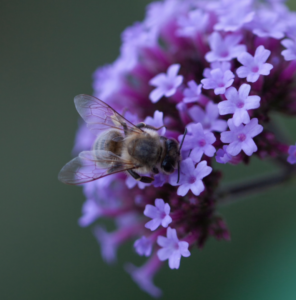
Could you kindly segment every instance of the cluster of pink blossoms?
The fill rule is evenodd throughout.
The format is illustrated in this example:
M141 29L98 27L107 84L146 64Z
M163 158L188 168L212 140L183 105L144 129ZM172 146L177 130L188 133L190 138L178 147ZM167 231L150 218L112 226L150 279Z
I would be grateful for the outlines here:
M296 70L296 14L289 11L282 1L232 0L167 0L149 4L144 22L137 23L123 31L121 53L116 62L98 69L94 75L94 95L107 103L134 124L142 121L156 127L165 126L158 134L181 141L186 127L188 131L182 148L181 175L177 184L177 171L170 176L159 173L151 184L142 183L124 173L115 174L84 185L85 202L79 222L81 226L93 225L93 232L100 245L103 258L108 262L115 262L117 248L128 239L134 239L134 251L139 255L150 257L142 267L126 264L126 270L142 289L156 297L161 296L161 290L153 284L153 277L166 259L171 269L179 269L181 256L188 257L193 246L201 247L210 236L229 241L230 235L221 217L216 214L215 209L217 201L216 192L222 173L213 167L213 161L224 164L248 163L251 156L256 155L260 158L275 158L285 155L289 163L296 164L296 146L289 146L281 143L273 132L269 131L270 112L275 111L291 115L296 115L296 89L293 80ZM81 124L77 134L74 153L91 149L96 135L87 129L86 124ZM98 223L102 217L114 219L117 229L109 233Z

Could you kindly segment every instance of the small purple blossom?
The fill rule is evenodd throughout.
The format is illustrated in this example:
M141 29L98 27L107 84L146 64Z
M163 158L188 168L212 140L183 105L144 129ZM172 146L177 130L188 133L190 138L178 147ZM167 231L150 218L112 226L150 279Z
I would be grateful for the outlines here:
M231 155L227 153L227 145L226 147L224 144L223 149L219 149L216 154L216 160L218 163L225 164L229 162L230 160L231 162L232 157Z
M235 58L241 53L246 51L246 47L245 45L241 45L237 44L241 41L242 37L243 36L236 34L230 34L228 35L223 39L221 35L217 32L213 32L210 36L209 38L209 42L211 50L211 51L206 54L205 57L208 62L221 61L228 61L234 58Z
M246 52L240 54L237 59L244 66L242 66L237 69L237 73L238 77L243 78L247 77L247 81L252 82L256 82L258 79L260 75L269 75L270 71L273 67L270 63L265 63L268 58L270 55L270 50L265 49L264 46L260 45L256 50L254 57L253 56Z
M240 29L243 25L252 21L254 17L255 13L256 12L248 10L249 3L246 4L248 5L243 5L237 6L233 9L230 10L228 14L222 14L219 19L219 21L214 27L215 30L232 31L236 31Z
M216 153L216 159L217 163L226 164L226 163L235 164L239 163L241 161L238 158L233 156L228 153L227 152L227 147L229 146L224 145L222 149L219 149Z
M150 183L145 183L134 179L133 177L129 176L127 177L125 182L128 188L131 189L135 187L135 186L139 186L137 187L142 190L143 189L147 186L149 186L152 184Z
M83 214L79 219L79 225L83 227L85 227L89 225L95 221L96 219L100 217L102 213L101 210L100 206L98 204L93 198L88 198L83 205L82 210Z
M177 36L193 37L199 32L204 31L207 25L208 25L209 19L209 15L201 10L197 9L190 11L186 17L184 16L180 16L178 20L178 23L179 27L176 32Z
M162 261L169 259L169 267L172 269L178 269L180 265L180 262L181 256L188 257L190 256L190 253L188 249L189 245L188 242L183 241L179 241L176 230L169 227L168 226L167 233L167 237L162 236L158 236L158 237L157 241L158 245L162 247L162 249L158 250L157 254L159 259Z
M226 152L233 156L237 155L242 149L246 155L251 156L255 152L256 152L258 148L252 138L260 134L263 130L263 126L259 125L257 118L254 118L246 125L235 126L232 118L228 120L228 125L231 130L221 133L221 141L224 143L229 143L229 145Z
M246 124L250 122L250 118L247 110L259 108L260 104L260 97L255 95L249 97L249 91L250 93L251 86L247 84L242 84L238 91L233 87L231 87L226 91L225 96L227 100L223 101L218 104L219 113L222 115L230 114L233 113L233 121L235 126L239 126L243 123Z
M178 64L174 64L169 67L166 74L165 73L161 73L152 78L149 82L149 84L156 87L149 95L149 99L154 103L158 102L163 96L168 97L169 97L175 94L178 87L182 84L183 80L183 76L181 75L177 75L179 71L180 67L180 65Z
M163 119L163 114L164 113L157 110L154 113L153 118L149 116L145 118L144 123L145 123L149 125L153 126L157 128L162 127L158 132L161 136L165 135L166 129L167 128L161 126L164 126Z
M108 263L114 263L116 260L117 249L120 244L121 244L126 240L135 235L137 232L136 228L138 225L137 223L133 224L134 225L123 227L121 228L116 231L109 233L102 227L100 226L96 226L93 231L94 235L96 238L101 247L101 254L104 260Z
M197 124L192 124L188 125L187 130L188 128L188 134L184 142L182 150L186 151L187 150L192 150L190 156L193 160L195 162L199 162L203 154L208 155L206 156L212 157L214 154L216 150L214 146L211 145L216 141L216 139L213 133L204 130L202 125L203 124L199 123ZM180 135L182 136L179 136L179 141L181 141L184 135Z
M258 36L261 37L271 37L275 39L280 39L284 37L284 33L285 27L283 21L279 19L279 15L276 12L264 9L263 11L263 9L259 11L258 12L254 20L254 24L250 26L253 27L253 33Z
M226 93L225 92L226 88L231 86L234 80L234 75L229 69L224 71L220 68L215 68L217 69L210 70L210 72L205 72L203 73L207 75L206 78L201 80L204 89L214 89L214 93L217 95Z
M188 84L189 88L185 88L183 92L184 98L183 97L183 102L187 103L198 102L201 96L201 92L202 86L201 84L197 85L197 83L193 80L192 80L188 82Z
M154 285L153 281L153 277L157 271L158 271L162 264L162 263L158 258L156 254L155 254L142 266L141 267L137 267L130 263L129 263L125 265L125 269L131 276L133 280L137 283L140 288L152 296L157 298L161 296L162 292L158 287Z
M227 122L224 120L218 119L219 115L218 105L213 103L212 101L209 101L206 107L205 111L200 107L196 105L192 106L188 111L189 114L192 119L195 123L201 123L205 132L208 131L213 131L222 132L226 130L227 126Z
M152 220L146 223L145 227L153 231L159 227L161 224L163 227L167 227L172 221L172 219L169 214L170 214L170 208L169 204L164 202L163 199L155 199L155 206L153 206L149 204L147 204L144 211L144 215L152 219Z
M148 238L144 236L140 237L142 238L136 240L134 244L135 251L141 256L145 256L147 257L151 255L152 249L152 241Z
M205 188L202 179L207 176L212 172L212 168L208 166L206 161L200 162L195 168L193 160L190 157L180 162L182 163L180 165L181 174L180 178L180 182L177 184L177 171L171 175L171 185L176 185L180 185L176 193L181 196L184 196L191 190L194 195L198 196Z
M295 164L296 162L296 143L295 145L291 145L288 150L289 155L287 159L287 161L291 164Z
M281 52L281 53L286 61L296 60L296 41L291 39L285 39L281 41L281 43L286 49Z
M117 255L117 250L119 243L119 237L117 233L116 235L116 232L112 233L108 233L105 229L97 225L94 229L94 234L101 247L101 254L104 260L108 263L113 263L116 261Z

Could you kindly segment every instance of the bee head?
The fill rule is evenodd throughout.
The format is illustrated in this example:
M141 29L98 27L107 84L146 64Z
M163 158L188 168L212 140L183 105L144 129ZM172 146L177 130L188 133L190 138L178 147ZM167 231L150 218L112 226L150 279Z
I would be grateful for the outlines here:
M175 169L180 157L179 146L177 141L173 139L167 139L165 142L165 155L163 160L161 164L161 167L166 174L170 174L173 173Z

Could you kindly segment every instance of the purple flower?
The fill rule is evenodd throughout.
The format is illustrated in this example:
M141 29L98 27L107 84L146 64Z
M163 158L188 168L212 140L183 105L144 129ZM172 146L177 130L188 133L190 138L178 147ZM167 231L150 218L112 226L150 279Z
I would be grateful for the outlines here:
M178 20L178 23L179 27L176 32L177 36L193 37L199 32L204 31L207 25L208 25L209 19L209 15L206 13L198 9L197 9L190 11L186 17L184 16L180 16Z
M168 183L168 175L165 174L160 172L159 174L154 175L154 181L152 183L153 186L156 187L162 187L167 181Z
M254 57L253 56L246 52L240 54L237 59L244 66L242 66L237 69L237 73L238 77L243 78L247 77L247 81L252 82L256 82L258 79L260 75L269 75L270 71L273 67L270 63L265 63L268 58L270 55L270 50L265 49L264 46L260 45L256 50Z
M163 119L163 112L156 110L154 113L153 118L149 116L145 118L144 123L155 127L158 128L162 126L164 126ZM165 126L158 131L158 134L162 136L165 135L166 130Z
M157 254L159 259L162 261L169 259L169 267L172 269L178 269L180 265L180 262L181 256L188 257L190 256L190 253L188 249L189 245L188 242L183 241L179 241L178 237L177 236L176 230L169 227L168 226L167 233L167 237L162 236L158 236L158 237L157 241L158 245L162 247L162 249L158 250Z
M188 134L185 139L184 142L182 150L192 150L190 156L193 160L195 162L199 162L203 154L208 155L206 156L212 157L214 154L216 150L214 146L211 145L216 141L216 139L213 133L205 131L200 123L197 124L192 124L188 125L187 130L188 128ZM179 141L181 141L184 135L180 135L182 136L179 136Z
M246 46L244 45L238 45L242 38L242 36L237 34L231 34L227 35L224 39L221 36L218 32L213 32L209 38L209 42L211 50L211 51L206 54L205 57L208 62L221 61L228 61L234 58L235 58L241 53L246 51Z
M228 99L225 101L223 101L218 104L219 113L222 115L230 114L233 113L233 121L235 126L239 126L243 123L246 124L250 122L250 118L247 110L259 108L260 104L260 97L255 95L253 96L248 96L251 88L251 86L247 84L242 84L238 91L233 87L231 87L226 91L225 96Z
M212 168L208 166L206 161L201 162L195 167L191 157L181 161L180 167L181 173L179 185L180 185L177 191L177 195L184 196L191 190L194 195L198 196L205 188L202 179L207 176L212 172ZM177 171L171 175L171 182L170 180L171 185L177 185Z
M167 238L159 237L163 244L159 253L161 259L169 259L172 267L177 268L183 251L187 255L188 244L182 251L177 236L184 242L201 247L210 235L220 239L229 239L229 234L224 221L218 216L217 211L221 193L217 190L221 185L221 176L226 170L212 172L211 166L214 162L235 164L246 161L256 150L259 158L276 158L287 153L287 146L282 144L267 122L273 118L273 110L288 115L296 115L296 90L293 78L296 72L296 13L291 13L281 0L233 0L195 1L165 0L152 3L148 6L144 22L135 23L123 32L119 58L111 64L97 70L94 75L94 95L103 101L87 96L80 97L79 103L75 100L81 115L88 125L80 122L75 142L74 155L86 151L70 162L70 172L65 176L84 176L88 183L82 186L86 200L82 209L82 216L79 220L80 226L87 226L106 217L113 220L116 230L108 233L103 228L94 226L94 235L100 244L103 258L108 262L115 261L117 248L129 240L133 240L135 252L143 256L150 256L143 267L127 266L127 270L140 288L156 298L162 293L153 283L153 277L162 265L153 246L158 236L168 234ZM106 170L101 170L100 153L93 153L94 143L101 132L117 126L114 113L107 105L122 114L124 118L134 124L141 122L157 127L166 126L157 132L160 136L181 141L185 127L189 129L180 152L176 157L177 162L175 173L168 175L163 173L155 174L153 183L147 184L138 181L124 172L106 176L115 169L114 160L106 163ZM166 151L159 153L157 167L176 162L168 154L175 154L175 143L161 139ZM296 164L296 145L289 148L288 161ZM264 129L254 117L267 126L260 136L256 136ZM125 153L120 153L121 158L125 158ZM217 132L222 132L219 139Z
M252 138L259 134L263 131L263 127L258 124L258 118L253 118L246 126L242 125L238 126L239 127L235 126L233 120L231 119L228 120L228 125L231 130L221 133L221 141L224 143L229 143L229 145L226 152L233 156L237 155L242 149L246 155L250 156L257 151L257 147Z
M288 150L289 155L287 159L287 161L291 164L295 164L296 162L296 143L295 146L293 145L290 146Z
M93 232L98 242L100 243L101 247L101 254L104 260L108 263L112 263L116 261L116 255L118 246L126 240L131 237L137 233L137 229L136 228L137 224L133 224L133 226L125 227L122 228L116 231L109 233L103 228L99 226L95 227Z
M163 199L155 199L155 206L153 206L149 204L147 204L144 211L144 215L152 219L152 220L146 223L145 227L153 231L159 227L161 224L163 227L167 227L172 221L172 219L169 214L170 214L170 208L169 204L164 202Z
M258 36L261 37L271 37L276 39L280 39L284 37L284 32L285 28L284 24L279 18L278 14L275 12L266 10L266 9L259 10L254 20L254 25L250 27L253 27L253 33Z
M187 103L198 102L199 98L200 100L202 86L201 84L199 85L198 86L194 80L192 80L188 82L188 84L189 88L185 88L183 93L184 95L183 102Z
M217 163L225 164L227 163L236 164L240 162L240 158L239 160L238 158L233 156L228 153L227 152L227 147L229 146L224 145L223 148L218 150L216 154L216 159Z
M138 186L139 189L144 189L146 187L151 185L151 183L144 183L140 181L134 179L133 177L129 176L127 177L125 182L128 188L131 189L135 187L136 186Z
M125 269L131 276L133 280L137 283L140 288L152 296L157 298L161 296L162 292L159 288L154 285L153 281L153 277L157 271L158 271L162 264L162 263L158 258L156 254L155 254L141 267L136 267L132 264L130 263L126 264Z
M147 257L151 255L152 249L152 241L144 236L141 237L141 238L135 241L134 246L135 249L138 254L142 256L146 256Z
M206 107L205 112L203 109L196 105L192 106L188 111L189 114L193 121L197 123L201 123L203 127L205 132L208 131L213 131L222 132L226 130L227 126L227 122L223 120L218 119L219 115L218 105L213 103L212 101L209 101Z
M229 10L229 12L220 16L219 21L214 27L215 30L234 31L236 31L240 29L244 24L248 23L253 20L255 13L256 12L248 10L249 3L245 3L248 5L241 5L234 7L234 9Z
M99 226L96 226L94 230L94 234L98 242L100 243L101 247L101 254L104 260L108 263L112 263L116 261L116 259L117 249L119 244L118 235L115 233L109 233Z
M295 40L289 39L285 39L281 41L281 44L288 49L282 51L281 53L284 57L286 61L295 60L296 60L296 44Z
M169 97L175 94L178 87L182 84L183 80L183 76L179 75L177 75L179 71L180 67L180 65L178 64L174 64L169 67L166 74L165 73L161 73L152 78L149 82L149 84L155 86L156 88L150 93L149 98L153 103L155 103L159 101L163 96L168 97Z
M83 215L80 217L79 221L79 225L83 227L85 227L89 225L102 215L102 211L100 207L96 201L92 198L88 199L87 199L82 208Z
M204 89L214 89L214 93L217 95L220 94L224 94L227 87L231 86L234 80L234 75L229 69L224 71L224 70L220 68L216 68L216 69L211 70L208 72L204 72L204 74L207 78L201 80Z
M78 130L77 131L75 139L75 145L72 151L73 155L76 155L85 150L89 148L90 148L94 141L96 136L95 136L93 132L89 130L85 123L79 122L80 123L81 123Z

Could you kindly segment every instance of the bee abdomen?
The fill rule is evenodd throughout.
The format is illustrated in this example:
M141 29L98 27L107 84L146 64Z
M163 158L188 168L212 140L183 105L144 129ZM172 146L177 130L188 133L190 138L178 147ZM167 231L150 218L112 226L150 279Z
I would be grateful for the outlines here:
M113 129L102 132L100 135L99 135L94 143L93 150L100 150L109 151L119 156L121 155L122 149L122 143L123 137L120 131Z

